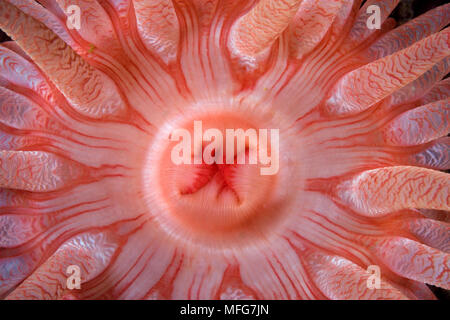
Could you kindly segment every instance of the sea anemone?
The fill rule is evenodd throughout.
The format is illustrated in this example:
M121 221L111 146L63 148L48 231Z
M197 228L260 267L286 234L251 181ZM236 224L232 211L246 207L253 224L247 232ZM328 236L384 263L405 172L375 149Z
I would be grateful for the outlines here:
M0 26L13 40L0 46L0 297L11 299L435 299L427 284L450 290L449 193L449 104L450 80L445 78L449 70L450 5L442 5L396 28L394 19L389 17L400 0L208 0L0 0ZM172 132L181 127L191 132L195 121L222 133L229 129L279 130L278 140L266 137L268 155L280 150L276 173L261 175L264 164L210 163L176 164L171 157L174 146ZM247 143L234 151L247 157L249 150L265 148L260 139L256 145ZM189 156L193 157L204 149L203 141Z

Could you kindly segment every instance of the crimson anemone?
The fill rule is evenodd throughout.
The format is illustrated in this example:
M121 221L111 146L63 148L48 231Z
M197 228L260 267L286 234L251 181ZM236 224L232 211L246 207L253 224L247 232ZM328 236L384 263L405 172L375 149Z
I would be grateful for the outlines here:
M0 27L15 40L0 45L0 296L12 299L32 298L205 299L434 299L426 284L450 289L449 228L449 178L442 170L449 169L449 79L443 80L449 69L449 4L437 8L397 28L389 16L399 0L358 0L42 0L0 0ZM197 119L212 128L279 128L279 171L273 176L262 176L252 165L174 165L168 156L173 145L168 136L176 128L190 126ZM68 265L81 267L81 290L69 291L66 287ZM80 8L80 29L68 28L66 12L72 4ZM381 9L381 30L366 27L371 4ZM369 288L370 265L380 268L380 288Z

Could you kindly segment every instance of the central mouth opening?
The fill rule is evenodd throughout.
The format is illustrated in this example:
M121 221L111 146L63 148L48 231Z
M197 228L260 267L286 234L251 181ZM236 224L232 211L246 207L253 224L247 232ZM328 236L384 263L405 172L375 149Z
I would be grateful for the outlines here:
M180 185L179 189L180 195L193 195L201 191L202 189L211 188L216 191L215 200L218 201L222 198L225 198L231 202L234 197L234 201L238 207L243 203L243 200L239 194L238 186L235 185L239 174L242 174L243 167L239 165L227 164L219 164L215 162L211 164L188 166L185 171L186 175L179 180ZM214 192L209 195L214 197Z
M220 234L248 230L269 216L277 215L273 211L272 196L278 180L279 158L278 129L262 128L248 120L228 115L220 116L206 116L188 121L172 127L165 142L164 151L159 159L157 178L160 191L171 221L184 228L201 233Z

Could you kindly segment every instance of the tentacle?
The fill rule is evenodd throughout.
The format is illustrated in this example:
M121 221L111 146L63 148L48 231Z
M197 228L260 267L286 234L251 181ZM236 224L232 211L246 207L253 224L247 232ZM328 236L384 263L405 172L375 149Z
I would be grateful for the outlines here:
M368 11L369 7L376 5L380 10L380 22L384 23L391 13L393 11L400 1L401 0L368 0L362 7L359 12L355 22L351 31L350 30L348 41L358 44L362 42L367 39L370 35L374 33L377 29L371 29L367 27L367 22L373 13L372 11Z
M28 251L24 253L16 254L14 256L4 257L0 257L0 298L3 298L20 283L28 277L41 261L41 260L46 251L40 245L36 249ZM2 249L3 252L6 249Z
M7 210L7 219L20 223L25 223L16 219L19 214L27 215L25 225L29 225L33 219L38 224L30 231L36 235L31 240L27 241L32 234L9 234L10 244L17 243L23 243L19 247L5 248L0 249L0 297L12 289L25 279L40 265L46 261L55 249L71 238L86 230L99 230L112 229L117 236L122 232L120 227L114 228L119 222L121 228L127 220L134 221L143 209L134 201L130 201L131 197L123 192L123 188L108 180L90 184L79 185L69 190L60 190L57 195L50 193L41 194L17 192L13 190L0 190L0 212ZM123 207L116 204L123 203ZM128 210L121 210L124 206ZM131 193L136 194L135 189Z
M421 150L408 155L408 161L410 165L413 165L425 167L438 170L450 170L450 137L444 137L439 139L438 139L427 145Z
M398 237L390 237L372 240L370 246L376 255L394 272L403 277L447 289L450 289L450 255L417 242L409 239Z
M0 151L0 187L13 189L17 189L38 192L45 192L57 190L65 186L69 181L72 183L85 177L86 172L81 166L49 153L36 151Z
M2 87L0 87L0 123L1 123L12 128L26 130L61 130L61 126L57 122L52 119L38 106L33 102L25 97Z
M62 39L66 43L79 53L84 51L72 38L67 29L66 23L49 11L36 1L22 0L3 0L13 5L27 15L39 21L45 25ZM43 3L49 2L45 0L39 1ZM48 0L53 1L55 0Z
M32 92L24 92L25 95L18 94L0 86L0 150L36 150L55 151L62 152L71 159L85 165L98 167L110 160L114 166L118 163L125 165L130 156L125 154L117 155L117 149L121 148L125 151L129 149L130 142L120 141L112 138L102 139L97 136L103 131L100 125L95 127L96 136L87 136L79 133L79 122L74 121L62 123L65 119L61 121L55 120L53 110L43 110L50 108ZM120 135L130 137L134 132L126 127L118 125ZM11 87L15 90L22 91L16 87ZM37 148L29 148L34 145Z
M79 56L49 29L40 22L24 13L12 5L2 0L0 4L0 27L10 35L52 80L77 111L89 117L98 118L119 113L125 109L125 105L113 81L105 75L92 67ZM34 30L34 37L28 37L25 30ZM41 41L33 41L38 37Z
M14 247L10 249L6 248L2 248L0 251L0 298L2 298L30 275L49 255L49 248L52 242L54 242L60 234L49 236L49 238L53 238L39 241L35 241L30 245L18 247Z
M437 101L441 100L446 99L450 96L450 78L441 81L434 86L420 101L422 104L426 104Z
M308 255L305 260L308 264L308 271L311 273L312 279L317 286L329 299L342 300L376 300L380 299L387 300L402 300L409 299L403 293L384 280L380 278L380 288L370 288L367 282L371 282L369 278L372 274L350 261L342 257L323 254L316 252Z
M419 218L415 218L408 221L404 222L407 226L408 230L422 243L426 245L439 250L446 253L450 253L450 244L449 240L450 230L450 224L444 222L436 221L429 219Z
M365 171L349 180L342 183L338 186L336 191L338 196L342 200L358 213L367 216L379 216L387 213L409 208L422 208L429 209L450 210L450 181L447 174L442 172L416 167L400 166L398 167L389 167Z
M341 8L336 16L334 21L330 29L330 37L329 44L335 44L338 39L342 39L343 35L349 33L354 20L360 8L362 1L360 0L342 0L343 4Z
M128 200L129 195L124 196L121 188L94 193L95 187L101 187L106 190L111 181L102 181L93 184L77 186L69 190L60 191L58 195L51 194L27 194L27 198L20 198L23 194L12 194L11 190L6 190L11 194L0 206L3 212L0 216L2 230L6 232L5 237L1 240L3 248L13 248L8 251L3 250L0 255L12 256L11 252L22 252L37 245L44 245L48 241L47 246L55 240L59 241L61 237L64 239L68 232L72 234L78 230L83 230L95 228L103 228L107 226L111 228L113 224L129 219L136 219L141 208ZM116 208L118 203L122 203L129 208L126 212ZM20 229L20 232L12 232L16 229Z
M284 35L289 35L287 32L280 38L279 43L278 57L276 59L277 63L270 72L263 75L254 92L256 95L259 90L265 90L258 94L269 101L268 106L275 106L288 115L287 117L300 118L314 109L321 103L327 92L328 83L332 83L329 78L325 80L319 79L334 73L330 71L336 58L331 58L335 52L341 48L342 41L348 32L357 10L359 9L360 0L344 0L341 8L335 18L325 38L318 45L312 54L305 56L305 60L296 68L291 64L288 53L283 46L284 43L290 44ZM270 82L265 81L266 75L270 75ZM281 75L279 70L286 70ZM342 70L338 74L346 74ZM323 63L324 58L327 62Z
M53 149L57 148L72 159L88 165L99 166L98 162L92 162L98 159L110 159L116 164L126 158L131 159L124 151L117 156L117 148L129 149L131 136L139 132L129 125L121 123L112 123L96 122L94 127L91 123L82 122L74 118L69 106L64 99L39 71L36 66L14 52L0 46L0 117L0 150L16 150L40 144L39 151L44 146ZM143 139L131 139L142 146ZM106 163L100 160L102 165ZM106 156L105 152L111 154Z
M71 13L66 10L74 5L80 8L80 29L74 29L70 32L78 32L81 37L90 44L87 46L91 52L97 48L107 49L109 54L113 51L119 50L119 43L114 31L114 28L109 18L106 13L97 1L81 0L45 0L44 3L55 15L65 15L61 17L67 21L66 16ZM56 7L59 6L60 10Z
M428 36L441 30L450 23L450 4L446 4L429 11L426 13L404 24L383 36L368 48L368 54L374 59L380 59L410 46L414 43Z
M13 248L24 244L40 234L54 223L55 217L42 215L25 215L8 214L4 215L0 215L0 248Z
M437 300L436 296L435 295L431 289L424 283L419 282L412 280L403 280L401 284L408 288L404 290L405 294L410 293L412 294L411 298L415 298L421 300Z
M70 275L67 272L69 266L75 266L80 269L81 285L81 290L84 283L96 277L106 268L114 254L118 246L111 236L101 233L95 233L91 234L82 234L72 239L64 244L28 278L6 298L11 300L22 299L53 299L62 298L67 291L67 282Z
M327 100L325 106L325 110L330 114L339 115L344 116L359 113L369 108L382 100L391 94L419 77L433 67L436 63L450 55L449 39L450 37L450 27L439 33L431 35L427 38L420 41L408 48L389 56L366 65L347 74L336 84L331 95Z
M299 59L314 49L325 36L343 5L343 0L321 0L317 1L313 0L304 0L301 4L299 9L293 20L292 25L291 50L295 56Z
M13 87L27 88L35 92L45 100L51 103L55 102L54 94L51 89L46 80L33 63L23 56L24 52L18 53L17 51L20 47L17 46L16 42L8 42L0 45L0 70L1 76L6 80L4 85L8 87L8 88Z
M5 41L0 44L0 49L2 52L2 57L4 54L4 49L6 49L29 61L30 62L32 62L31 58L27 55L19 45L14 41Z
M70 223L81 225L79 220L81 216L91 220L86 223L91 227L95 227L93 225L103 213L108 204L107 198L99 199L94 197L81 199L81 196L87 194L81 190L80 199L74 196L70 193L54 199L51 194L37 195L50 198L45 201L34 199L20 199L23 203L9 201L1 206L4 212L0 217L0 228L2 235L1 243L0 247L5 249L11 248L10 252L21 252L38 244L46 238L51 237L53 232L59 232L63 228L65 232ZM112 217L113 212L109 210L109 217ZM74 188L73 191L80 191L80 189ZM7 256L15 255L6 253ZM31 195L36 197L36 193Z
M450 57L447 57L421 76L416 80L412 82L403 88L395 92L391 96L391 105L397 106L401 104L408 103L421 98L431 90L436 83L442 80L450 71Z
M405 146L413 146L429 142L438 138L446 136L450 131L450 125L449 121L450 111L450 98L445 100L440 101L416 108L408 111L398 116L387 125L383 131L385 141L390 145Z
M140 35L144 43L149 50L153 52L157 52L162 58L166 60L166 63L175 59L178 49L178 44L180 36L179 31L179 25L172 2L168 0L134 0L134 6L137 23L137 27Z
M301 0L261 0L247 13L236 22L231 31L229 42L229 46L232 52L241 57L253 57L264 50L270 47L274 42L288 26L300 6Z
M20 130L16 131L0 128L0 149L17 149L31 145L37 141L44 142L45 139L48 145L49 138L61 137L60 142L64 145L69 144L62 137L74 140L85 146L99 146L118 147L117 142L125 137L129 146L129 137L137 133L131 126L120 123L96 122L94 127L91 123L82 122L73 118L73 112L61 94L57 93L57 89L53 86L29 59L22 51L14 42L0 44L0 87L0 91L8 93L2 95L0 106L1 106L3 115L0 120L4 124ZM41 132L36 131L31 134L28 130L45 129ZM91 160L99 154L90 156ZM51 132L51 136L47 136L46 132ZM143 139L131 139L137 142ZM143 102L144 107L149 105ZM125 135L123 130L128 130Z

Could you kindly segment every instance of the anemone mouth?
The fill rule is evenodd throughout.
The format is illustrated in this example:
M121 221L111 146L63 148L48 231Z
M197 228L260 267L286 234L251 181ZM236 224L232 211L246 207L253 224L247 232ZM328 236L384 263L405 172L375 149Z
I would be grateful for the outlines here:
M266 239L276 232L286 213L283 209L289 206L289 199L296 193L289 192L284 178L287 174L294 177L288 168L280 163L280 137L271 136L271 130L275 130L279 134L279 125L275 125L273 118L251 112L232 112L221 109L213 110L209 107L207 112L195 112L189 116L167 121L160 129L148 151L143 176L143 187L147 196L145 200L157 220L168 233L179 239L222 249L241 246ZM181 129L187 134L180 139L173 140L175 133ZM183 163L173 156L184 156ZM179 150L181 142L186 149ZM276 170L267 170L276 166ZM208 136L211 131L215 136ZM187 159L184 154L188 153Z

